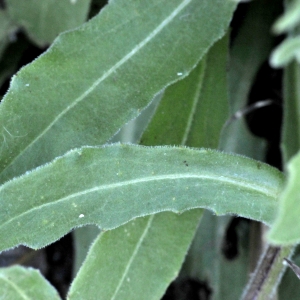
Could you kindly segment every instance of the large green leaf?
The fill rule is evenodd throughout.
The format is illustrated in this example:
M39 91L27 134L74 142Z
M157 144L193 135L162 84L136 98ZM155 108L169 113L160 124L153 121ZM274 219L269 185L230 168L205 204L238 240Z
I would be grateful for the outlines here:
M87 16L91 0L45 0L41 1L37 0L28 0L24 1L12 0L6 0L7 9L10 17L17 24L25 28L28 34L39 46L44 46L51 43L58 35L60 33L67 30L72 29L80 25L86 21Z
M44 279L40 272L31 268L25 268L18 266L6 268L0 268L0 299L11 300L56 300L61 299L58 294L56 290Z
M101 299L160 299L169 283L177 274L181 264L183 255L193 236L199 219L199 210L187 211L182 215L178 215L170 213L162 213L149 217L139 218L125 225L113 230L101 233L91 248L84 264L72 285L70 290L68 299L95 299L101 295ZM185 251L177 249L185 248Z
M27 245L33 248L39 248L57 239L74 227L93 223L105 230L115 228L134 218L163 211L183 212L188 209L199 207L207 208L218 214L236 214L270 224L273 220L277 204L277 199L283 185L283 175L275 169L262 163L240 156L226 154L211 150L196 150L180 147L162 147L152 148L129 145L113 145L100 148L87 147L75 150L47 165L4 184L0 190L1 219L0 232L0 246L2 250L21 244Z
M12 79L10 88L0 107L0 125L3 141L1 147L0 165L2 169L0 181L5 181L28 170L47 162L73 148L85 145L97 145L105 143L122 125L137 115L163 87L187 75L215 40L222 36L230 20L235 5L232 1L214 0L176 0L172 1L152 0L148 2L132 0L116 0L110 2L99 15L78 29L61 35L47 52L30 65L24 68Z

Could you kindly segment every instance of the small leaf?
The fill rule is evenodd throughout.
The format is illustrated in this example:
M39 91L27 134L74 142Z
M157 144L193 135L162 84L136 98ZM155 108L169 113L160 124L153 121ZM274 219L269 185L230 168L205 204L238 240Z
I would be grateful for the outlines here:
M1 57L4 50L7 45L8 43L9 45L9 35L14 34L13 32L15 31L17 27L12 21L5 10L0 9L0 57Z
M288 2L288 4L287 8L285 12L281 17L277 19L273 27L273 31L278 34L281 34L290 30L294 29L300 22L300 1L298 0L293 0Z
M291 159L287 166L288 176L285 188L282 193L279 204L280 204L279 209L278 215L268 235L269 241L273 243L282 245L300 243L300 225L299 221L300 209L300 195L299 191L300 169L300 154L298 153L295 157Z
M61 299L58 294L56 290L50 285L40 273L39 271L31 268L26 268L18 266L14 266L7 268L0 268L0 295L1 299L10 300L56 300Z
M86 21L87 16L91 0L28 0L24 1L14 0L6 0L8 13L12 20L20 26L24 27L30 37L40 46L44 46L51 43L61 32L77 27Z
M158 147L152 148L129 145L114 145L101 148L90 147L74 150L49 164L4 184L0 189L0 249L3 250L21 244L34 248L40 248L58 239L74 227L89 224L95 224L105 230L115 228L137 217L165 211L179 212L198 207L207 208L218 214L236 214L270 224L273 220L277 205L277 199L283 185L283 175L277 170L265 164L244 157L226 154L211 150L200 150L184 148Z
M295 58L299 63L300 61L300 36L296 36L298 37L291 37L284 40L272 53L270 59L270 64L274 67L276 68L285 66Z

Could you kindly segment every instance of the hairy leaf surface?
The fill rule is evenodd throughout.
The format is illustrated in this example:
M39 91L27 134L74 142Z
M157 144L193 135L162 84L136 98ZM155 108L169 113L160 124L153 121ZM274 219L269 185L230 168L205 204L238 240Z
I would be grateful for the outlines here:
M182 252L185 253L186 248L193 236L201 214L200 210L194 210L183 213L181 216L171 213L162 213L146 217L136 219L116 229L101 233L89 251L87 258L82 268L73 283L70 290L68 299L93 299L95 294L101 294L101 299L126 299L137 300L141 299L141 294L143 299L161 299L162 295L172 279L176 276L182 261Z
M0 181L5 181L47 162L75 147L100 145L106 142L122 125L138 115L158 92L167 85L187 75L211 45L223 35L235 7L234 2L219 0L150 0L146 2L133 0L116 0L110 2L96 17L78 29L61 35L47 52L31 64L23 69L13 77L10 88L0 107L0 132L2 136L2 142L0 150Z
M61 299L58 294L56 290L50 285L40 273L40 272L31 268L26 268L18 266L15 266L7 268L0 268L0 298L7 300L56 300Z
M104 230L115 228L137 217L165 211L181 212L198 207L208 208L218 214L236 214L264 222L268 224L272 222L277 204L277 199L282 187L283 175L275 169L259 162L243 157L221 153L213 150L163 147L152 148L129 145L114 145L101 148L89 147L75 150L47 165L4 184L0 189L1 220L0 231L0 239L1 251L21 243L34 248L39 248L57 239L74 227L89 224L96 224Z

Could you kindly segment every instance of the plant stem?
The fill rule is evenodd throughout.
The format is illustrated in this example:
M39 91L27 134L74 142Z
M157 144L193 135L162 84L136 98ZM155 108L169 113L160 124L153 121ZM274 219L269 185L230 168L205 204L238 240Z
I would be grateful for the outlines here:
M249 282L240 300L262 300L273 299L278 286L286 268L285 264L283 264L283 259L288 258L292 255L294 250L294 246L280 247L276 247L268 245L266 249L262 255L254 272L251 277Z

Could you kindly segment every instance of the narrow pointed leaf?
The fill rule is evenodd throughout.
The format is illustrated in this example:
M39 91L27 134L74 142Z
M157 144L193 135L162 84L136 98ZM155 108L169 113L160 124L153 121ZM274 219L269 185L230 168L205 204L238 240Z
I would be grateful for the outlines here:
M291 37L286 39L273 51L271 56L270 59L270 63L273 67L277 68L286 66L289 63L294 59L296 59L299 64L300 60L300 36L295 36L297 37Z
M56 290L46 281L39 271L31 268L26 268L18 266L14 266L7 268L0 268L0 298L7 300L56 300L61 299L58 294Z
M28 34L38 45L43 46L52 43L59 33L77 27L86 21L87 16L91 0L28 0L24 1L12 0L6 0L7 9L10 17L15 23L25 28Z
M226 154L210 150L196 150L185 148L177 148L163 147L153 148L125 145L114 145L101 148L85 148L73 151L49 164L21 177L6 183L0 189L1 220L0 231L0 246L2 250L21 244L34 248L39 248L52 242L68 232L71 228L88 224L96 224L104 230L115 228L136 217L153 214L162 211L182 212L192 208L201 207L210 209L217 214L236 214L270 224L273 220L279 194L283 184L283 175L275 169L259 162L244 157Z
M283 15L278 18L273 26L273 31L278 34L281 34L290 30L293 30L300 22L300 1L298 0L295 0L291 1L286 1L286 9Z
M68 299L92 299L97 295L101 295L101 299L129 299L134 300L145 299L160 299L169 283L177 274L182 261L182 253L177 249L189 243L193 236L199 219L199 210L187 211L181 216L169 213L162 213L148 217L140 218L116 229L108 232L101 233L91 248L87 258L82 268L73 283L70 290ZM163 229L164 235L160 234Z
M122 125L138 115L158 92L167 85L187 75L198 62L213 42L222 36L230 20L235 4L229 1L217 0L176 0L172 1L152 0L145 2L129 0L116 0L110 2L95 18L76 30L62 34L45 54L28 66L22 69L12 80L10 88L0 107L0 125L2 136L0 163L2 169L0 181L5 181L28 170L47 162L73 148L85 145L97 145L105 143Z

